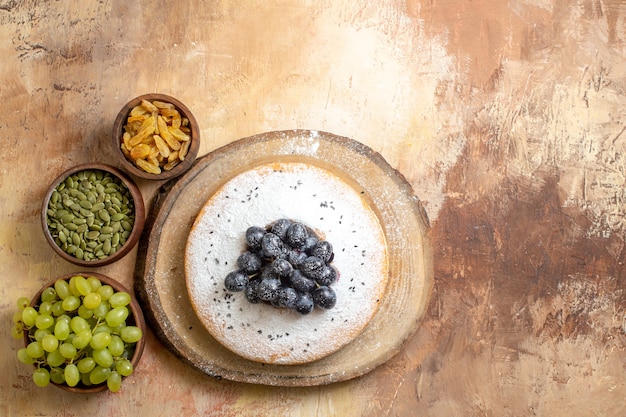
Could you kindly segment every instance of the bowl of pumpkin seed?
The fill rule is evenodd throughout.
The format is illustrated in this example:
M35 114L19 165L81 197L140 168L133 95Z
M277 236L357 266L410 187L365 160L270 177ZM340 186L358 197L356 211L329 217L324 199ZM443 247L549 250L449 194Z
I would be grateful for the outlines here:
M56 253L67 261L80 266L95 267L110 264L119 260L131 251L140 238L145 222L145 208L142 195L134 181L117 168L101 163L89 163L76 166L60 174L51 184L44 198L41 214L41 221L45 238Z

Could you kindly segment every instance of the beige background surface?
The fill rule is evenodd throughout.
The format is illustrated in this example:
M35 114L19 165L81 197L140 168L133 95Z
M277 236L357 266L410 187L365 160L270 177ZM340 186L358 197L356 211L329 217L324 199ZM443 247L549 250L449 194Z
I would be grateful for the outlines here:
M619 0L247 1L0 1L0 301L1 334L0 416L150 415L221 416L283 415L296 416L358 415L363 416L621 416L626 414L625 222L626 138L626 4ZM150 332L142 364L120 393L86 397L33 386L27 368L14 358L19 344L9 337L15 298L31 294L50 277L78 270L56 257L46 244L39 226L39 209L47 184L62 171L81 162L110 160L109 133L115 114L130 98L149 91L174 95L193 109L202 131L201 155L243 137L268 131L298 128L322 130L353 138L375 149L406 176L430 215L436 285L422 326L400 354L378 369L356 380L315 388L273 388L212 380L177 360ZM120 263L97 270L130 284L136 251ZM156 185L139 181L148 202Z

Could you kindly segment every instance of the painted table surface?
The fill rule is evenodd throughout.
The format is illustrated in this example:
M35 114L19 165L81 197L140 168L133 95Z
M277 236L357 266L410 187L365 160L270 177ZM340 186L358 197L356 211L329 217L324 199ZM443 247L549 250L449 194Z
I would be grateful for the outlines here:
M1 338L0 416L144 415L149 416L356 415L365 416L626 416L625 182L626 178L626 3L616 0L303 1L64 1L1 1L0 6L0 151L0 297ZM112 160L108 135L117 112L132 96L157 91L178 97L194 111L202 132L201 156L242 137L283 129L318 129L354 139L376 150L408 179L430 217L435 284L422 325L400 353L367 375L337 384L303 388L270 387L211 379L175 358L150 331L141 364L119 393L84 396L33 386L28 369L14 358L19 344L9 336L16 297L33 294L46 279L79 270L53 254L40 231L38 212L48 183L63 170L84 162ZM132 285L135 250L118 263L97 270ZM139 180L147 203L158 185Z

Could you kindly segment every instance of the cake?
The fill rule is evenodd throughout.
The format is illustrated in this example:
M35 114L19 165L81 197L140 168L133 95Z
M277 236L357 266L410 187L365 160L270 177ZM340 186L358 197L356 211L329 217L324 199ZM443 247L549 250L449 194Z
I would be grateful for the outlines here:
M308 363L332 354L356 338L363 330L376 312L388 281L387 250L384 233L376 214L368 203L366 193L356 184L320 166L303 162L286 161L260 165L229 178L221 188L208 199L198 214L189 234L185 251L185 275L188 293L194 311L211 336L228 349L247 359L262 363L287 365ZM334 250L333 265L338 272L338 279L332 286L337 296L336 304L331 310L315 309L309 314L302 315L292 310L280 309L264 303L251 304L242 292L230 292L225 287L223 278L236 267L237 258L245 249L245 232L251 226L264 226L282 218L287 218L304 224L322 238L332 243Z

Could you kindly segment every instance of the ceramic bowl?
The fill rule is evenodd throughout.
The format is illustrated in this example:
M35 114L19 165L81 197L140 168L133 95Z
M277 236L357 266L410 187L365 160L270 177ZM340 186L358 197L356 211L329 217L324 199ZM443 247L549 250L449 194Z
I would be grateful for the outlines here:
M143 314L138 302L129 289L119 282L105 275L91 272L78 272L49 280L45 285L41 287L31 300L30 306L36 309L40 306L42 293L46 288L53 287L57 280L63 280L69 283L70 279L75 276L82 276L86 278L93 276L101 281L102 285L109 285L113 288L115 292L125 291L131 295L131 300L129 306L129 315L126 321L126 326L133 325L139 327L143 335L139 341L135 343L130 357L128 358L131 362L133 366L133 374L122 379L122 388L127 378L132 378L134 373L137 368L145 346L146 324ZM85 385L80 381L77 386L72 387L66 384L56 384L51 381L50 384L61 389L66 391L86 394L99 392L107 390L107 382L96 385ZM34 337L30 332L24 331L24 341L26 347L32 341ZM67 313L71 317L78 315L76 311Z
M41 213L41 223L46 240L57 254L67 261L80 266L95 267L110 264L119 260L129 253L138 242L145 224L145 208L142 195L138 187L130 177L115 167L99 163L89 163L74 167L60 174L51 184L44 198Z
M136 97L123 106L119 112L114 122L112 132L112 142L115 154L118 159L122 169L135 176L150 180L167 180L181 175L192 166L197 156L200 145L200 137L198 123L189 108L178 99L164 94L152 93ZM176 126L171 126L173 119L170 119L171 109L165 109L158 103L168 103L173 106L183 120L181 128L190 139L186 141L177 141L181 149L173 149L163 133L158 135L161 139L161 148L155 142L153 129L148 129L146 135L136 133L144 119L153 115L161 116L168 128L176 131ZM159 173L148 172L140 167L134 158L140 159L142 165L151 160L153 168L154 162L158 157ZM153 106L151 114L141 105L145 102L159 104L157 111ZM175 156L184 153L184 159L181 160ZM170 149L158 152L164 145ZM124 135L126 131L130 132L125 142ZM138 106L141 111L133 110ZM149 152L148 157L145 152ZM131 127L133 123L137 124Z

